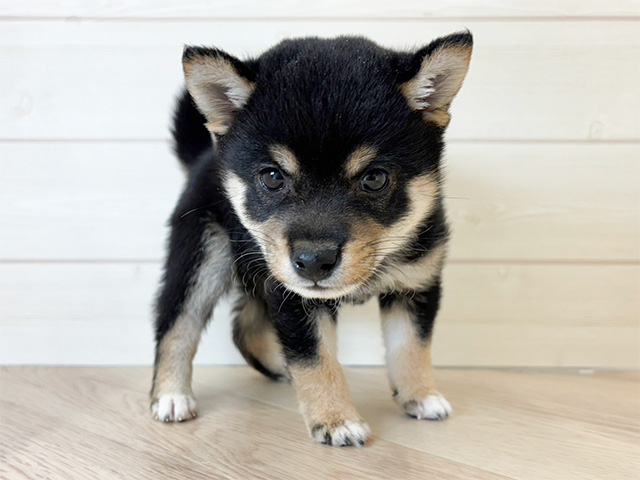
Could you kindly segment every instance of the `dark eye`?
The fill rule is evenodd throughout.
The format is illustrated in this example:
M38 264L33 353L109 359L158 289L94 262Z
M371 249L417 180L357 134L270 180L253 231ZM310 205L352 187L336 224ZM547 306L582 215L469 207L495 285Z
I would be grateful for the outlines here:
M274 191L282 189L285 183L285 178L283 174L278 169L274 168L264 169L260 174L260 179L261 183L266 189Z
M382 169L377 168L369 170L362 178L361 181L361 187L364 191L369 192L379 192L383 190L388 186L389 182L389 173Z

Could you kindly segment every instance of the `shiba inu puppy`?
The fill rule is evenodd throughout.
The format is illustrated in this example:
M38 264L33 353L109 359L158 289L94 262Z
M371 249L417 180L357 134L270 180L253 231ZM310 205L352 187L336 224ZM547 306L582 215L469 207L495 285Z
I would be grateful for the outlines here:
M472 48L472 35L466 31L441 38L414 52L394 52L363 38L343 37L332 39L308 38L284 41L257 58L243 61L214 48L186 47L182 58L187 90L180 99L174 121L175 150L188 173L188 182L173 214L164 276L157 302L155 326L157 344L151 402L152 416L163 422L186 421L196 416L197 407L191 386L193 360L201 334L220 297L233 290L238 296L232 338L247 362L268 378L292 380L308 430L315 441L336 446L364 445L371 431L354 406L336 354L336 325L340 305L377 296L380 305L388 371L394 399L407 414L418 419L442 420L452 412L449 404L435 388L431 370L430 351L432 329L439 303L448 232L444 211L440 163L451 102L459 90L468 69Z

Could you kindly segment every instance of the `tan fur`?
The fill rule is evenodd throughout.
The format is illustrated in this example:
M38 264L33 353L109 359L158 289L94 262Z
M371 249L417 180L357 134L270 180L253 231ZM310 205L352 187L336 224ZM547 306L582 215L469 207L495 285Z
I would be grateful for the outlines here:
M225 135L236 110L242 109L255 89L255 84L240 75L232 64L224 58L217 58L207 55L198 57L185 59L183 63L184 72L187 88L197 105L199 110L207 119L206 128L212 133L218 135Z
M402 250L416 233L416 228L430 213L439 191L438 179L430 175L415 177L408 185L408 193L411 200L411 205L406 215L398 222L386 228L371 220L364 220L356 224L353 229L352 240L346 244L343 250L343 268L339 271L343 276L340 280L347 284L358 284L366 282L372 274L378 270L385 257ZM407 265L411 271L410 277L399 271L405 267L381 267L380 283L386 284L386 289L391 290L403 288L412 288L427 283L443 260L445 251L444 246L427 256L415 265Z
M228 174L225 180L225 189L236 213L242 223L255 238L263 253L271 271L277 279L288 286L303 281L295 272L290 265L289 245L285 235L284 224L279 218L273 217L262 223L251 220L247 214L245 205L246 197L246 186L242 180L234 174Z
M432 372L430 347L431 341L421 341L416 328L411 319L408 312L400 305L396 305L388 311L382 313L382 319L384 338L386 350L386 360L391 388L397 392L395 399L401 406L407 402L425 399L430 395L437 394Z
M262 223L252 221L245 212L246 186L238 176L229 173L225 184L227 192L237 214L244 225L256 238L266 257L270 270L278 280L294 291L304 296L318 298L352 294L357 291L358 287L370 279L387 256L402 250L417 232L418 226L430 213L439 194L439 179L433 175L424 175L412 179L407 186L408 195L411 201L407 214L394 224L386 228L372 220L362 220L353 224L350 239L344 247L342 253L342 259L337 270L329 279L321 281L317 284L327 288L326 292L312 291L313 282L301 278L295 271L290 262L290 246L286 237L284 222L275 216ZM427 271L423 274L427 277L432 274ZM386 275L387 279L396 277Z
M346 285L363 283L368 279L381 262L382 258L376 254L377 249L376 246L380 238L384 235L385 229L378 223L371 220L365 219L353 225L352 229L351 240L343 246L342 257L344 265L341 269L341 281Z
M351 178L355 177L359 174L375 159L377 152L372 146L359 146L355 151L351 153L347 159L344 169L347 178Z
M231 254L228 236L215 224L204 233L203 245L205 245L204 259L199 269L199 273L185 301L182 312L159 344L155 369L153 390L151 394L152 407L161 396L178 394L193 395L191 390L192 372L192 362L197 349L201 334L212 311L220 296L226 291L230 274Z
M171 393L192 394L191 384L192 380L192 362L196 353L202 329L199 322L187 315L182 315L177 319L173 328L165 335L158 348L159 355L156 370L154 389L152 396L152 402L162 395Z
M401 85L400 89L412 109L421 111L425 121L443 127L449 123L450 117L448 110L451 102L461 87L469 66L472 50L472 46L444 45L425 58L418 73L415 77Z
M272 145L269 149L272 159L287 173L292 176L295 176L299 170L299 164L293 152L283 145Z
M267 317L263 307L256 299L246 296L244 304L234 324L234 341L243 355L250 354L272 373L285 377L289 376L285 365L283 352L272 324Z
M446 244L441 244L417 261L387 265L381 268L382 272L379 283L383 290L387 291L418 290L426 289L441 272L443 267L447 251Z
M278 341L276 333L273 329L267 329L250 336L246 337L246 347L248 351L270 371L277 375L281 375L288 378L289 375L284 362L284 357L281 346Z
M381 234L382 245L377 248L385 252L402 249L417 231L416 230L422 221L430 214L439 195L439 179L433 175L424 175L413 178L409 183L407 189L411 204L405 216L399 221L384 230L383 236Z
M339 427L348 422L362 422L361 418L353 404L344 374L336 356L336 330L335 323L329 318L328 314L322 314L323 318L317 319L320 331L319 360L315 363L307 365L290 365L289 369L291 374L303 417L307 426L310 430L319 425L325 425L330 428Z

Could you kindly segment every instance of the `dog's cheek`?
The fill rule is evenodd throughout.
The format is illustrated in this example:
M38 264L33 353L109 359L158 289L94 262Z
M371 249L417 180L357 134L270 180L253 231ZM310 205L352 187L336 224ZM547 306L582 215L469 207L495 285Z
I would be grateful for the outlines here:
M413 233L431 212L440 194L440 183L437 173L417 176L408 183L406 191L410 202L410 206L407 213L400 220L390 227L384 232L384 237L392 239L403 238Z
M376 253L377 248L384 230L380 224L372 220L366 220L362 220L352 225L350 239L344 247L342 252L343 272L343 283L350 284L360 284L365 282L371 275L382 259Z
M407 209L399 216L399 220L390 225L383 228L378 234L376 246L376 251L380 255L386 257L395 253L399 253L418 232L425 220L432 212L440 195L440 182L438 173L419 175L408 182L405 192L409 202Z
M288 261L288 244L285 234L284 222L276 217L272 217L263 222L256 221L249 212L247 206L247 194L248 188L245 182L233 173L228 173L225 179L225 189L229 200L235 212L243 226L248 230L257 241L270 262L274 264L283 265L285 261ZM281 271L277 267L276 270Z
M265 255L270 269L276 278L281 282L287 283L291 281L292 274L291 269L287 268L291 264L290 256L291 258L289 242L285 234L285 224L281 220L274 218L264 223L262 233L271 239L266 249Z

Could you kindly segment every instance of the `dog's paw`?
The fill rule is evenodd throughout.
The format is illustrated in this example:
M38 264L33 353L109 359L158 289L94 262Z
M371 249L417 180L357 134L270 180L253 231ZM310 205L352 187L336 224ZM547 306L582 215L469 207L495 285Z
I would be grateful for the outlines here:
M441 394L432 394L421 400L411 400L404 403L403 407L406 413L411 416L418 419L439 420L443 420L449 416L452 412L452 409L448 401Z
M324 444L335 446L364 446L371 433L369 426L363 421L346 421L338 424L316 424L311 429L312 438L317 442Z
M159 396L152 401L151 410L153 418L159 421L166 422L181 422L189 420L197 416L197 403L195 397L190 394L165 394Z

